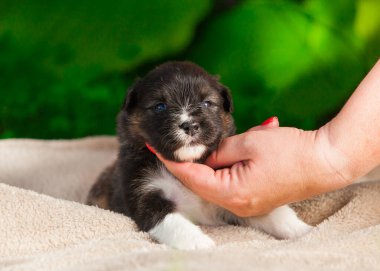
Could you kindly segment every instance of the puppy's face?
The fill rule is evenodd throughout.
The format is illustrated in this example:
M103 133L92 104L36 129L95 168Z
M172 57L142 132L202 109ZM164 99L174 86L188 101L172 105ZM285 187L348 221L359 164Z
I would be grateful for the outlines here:
M121 139L128 138L139 144L149 143L167 159L179 161L203 161L217 146L222 139L234 133L235 129L231 115L232 107L230 94L227 88L221 85L216 79L194 64L186 62L170 62L161 65L152 71L145 77L134 85L129 93L122 111L119 116L119 132Z

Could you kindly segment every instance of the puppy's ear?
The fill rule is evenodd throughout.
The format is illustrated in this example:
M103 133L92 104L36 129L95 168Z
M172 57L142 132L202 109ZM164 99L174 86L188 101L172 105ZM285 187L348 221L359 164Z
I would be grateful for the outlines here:
M127 93L123 103L122 108L123 109L127 111L129 111L135 106L136 102L136 94L133 87L132 87L127 90Z
M219 92L223 99L223 107L226 112L232 113L233 111L233 105L232 98L230 90L226 87L222 85L220 85L219 88Z
M129 112L136 106L137 98L137 94L136 87L139 81L136 81L127 91L126 96L123 102L122 109L123 110L127 110L125 111Z

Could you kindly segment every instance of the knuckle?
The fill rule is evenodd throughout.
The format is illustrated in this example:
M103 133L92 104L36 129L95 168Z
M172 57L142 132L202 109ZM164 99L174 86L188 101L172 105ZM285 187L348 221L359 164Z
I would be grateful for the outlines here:
M251 152L254 146L255 142L254 134L251 132L246 132L243 136L242 146L245 151L247 152Z

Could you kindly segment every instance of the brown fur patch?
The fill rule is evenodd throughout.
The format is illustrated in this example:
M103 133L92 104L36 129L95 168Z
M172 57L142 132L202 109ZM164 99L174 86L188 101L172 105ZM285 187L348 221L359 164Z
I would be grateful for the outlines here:
M105 171L101 174L96 182L91 189L88 196L87 200L87 204L90 205L96 206L100 208L107 209L109 209L109 199L110 189L113 172L115 168L115 162L114 164L105 169Z

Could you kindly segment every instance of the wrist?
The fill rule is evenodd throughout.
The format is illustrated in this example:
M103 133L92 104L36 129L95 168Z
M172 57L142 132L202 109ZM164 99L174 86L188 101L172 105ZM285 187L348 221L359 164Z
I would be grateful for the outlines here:
M323 179L320 180L321 189L329 191L341 188L348 185L354 181L355 174L352 170L351 161L348 156L336 143L336 140L332 136L330 132L330 127L331 123L328 123L317 130L313 131L314 135L314 153L317 167L319 167L321 172L319 177Z

